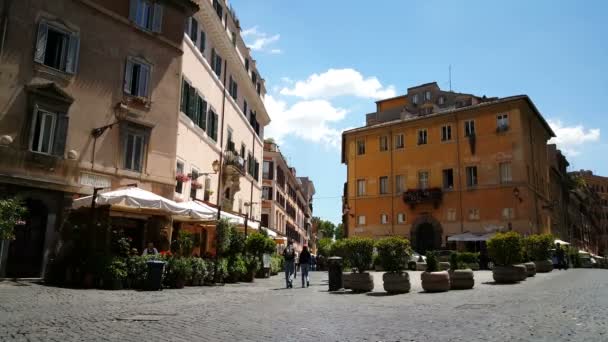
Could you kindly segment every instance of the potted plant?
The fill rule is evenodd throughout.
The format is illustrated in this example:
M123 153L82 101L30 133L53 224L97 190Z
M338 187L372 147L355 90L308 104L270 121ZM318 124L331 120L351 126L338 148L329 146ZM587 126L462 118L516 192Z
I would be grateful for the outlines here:
M516 265L521 262L522 252L522 240L520 234L513 232L498 233L487 242L488 254L495 264L492 270L494 280L498 283L515 283L526 278L526 268L522 265Z
M106 265L104 277L104 288L111 290L119 290L123 288L123 282L127 277L128 274L127 269L127 265L120 257L115 257L110 259L108 264Z
M207 271L207 265L203 259L201 258L192 258L191 265L192 263L192 285L195 286L200 286L203 284Z
M203 185L199 182L196 180L192 180L191 184L191 188L197 190L202 189Z
M180 289L184 287L186 283L190 278L192 274L192 266L188 258L173 257L168 260L167 267L167 281L168 285L174 288Z
M479 260L479 253L467 252L458 252L457 256L459 262L464 263L467 267L474 271L476 271L480 269Z
M459 290L464 289L470 289L474 287L474 274L467 264L464 260L468 260L468 256L463 258L462 255L463 253L453 252L450 257L450 269L449 273L450 277L451 289L455 289Z
M253 263L253 261L249 261L250 267L248 271L253 268L260 271L263 264L264 258L264 254L272 254L275 250L276 246L275 241L263 234L258 232L256 232L247 236L247 238L245 241L245 249L249 255L255 258L256 263ZM261 272L261 277L266 277L267 272Z
M356 292L367 292L372 291L374 287L373 278L370 273L366 272L372 263L372 259L374 246L374 241L369 238L363 238L356 237L352 238L346 239L346 254L349 265L353 267L353 272L350 276L349 283L349 288Z
M427 252L426 259L427 267L426 271L421 274L421 280L423 289L427 292L444 292L450 290L450 274L446 271L439 271L439 265L436 253L434 252Z
M190 176L189 178L188 174L187 174L180 173L176 174L176 181L184 183L190 180Z
M247 266L243 257L239 254L231 256L227 259L228 276L226 281L230 283L235 283L245 279L247 272Z
M551 250L553 247L554 237L549 234L542 234L540 235L532 235L525 239L525 246L526 254L533 263L535 267L536 272L543 273L551 272L553 269L553 264L551 260Z
M411 254L409 241L401 237L387 237L376 242L377 256L378 264L387 272L383 274L383 286L385 291L389 293L405 293L409 292L411 287L409 275L405 270Z
M258 258L254 256L250 255L244 258L245 270L246 270L245 275L243 280L247 282L254 282L254 281L256 274L260 268L261 264Z

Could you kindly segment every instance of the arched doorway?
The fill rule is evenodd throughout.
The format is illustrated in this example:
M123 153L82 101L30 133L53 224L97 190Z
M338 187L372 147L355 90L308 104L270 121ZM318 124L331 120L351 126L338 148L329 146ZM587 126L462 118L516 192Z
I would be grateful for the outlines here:
M424 254L428 251L440 249L442 244L442 236L443 232L440 223L430 215L426 214L418 217L412 225L410 236L412 247L418 253Z
M48 214L48 210L42 201L29 199L24 202L27 208L27 215L25 219L25 225L15 227L15 240L11 241L9 245L6 274L7 277L39 277L41 272L43 252L47 225Z

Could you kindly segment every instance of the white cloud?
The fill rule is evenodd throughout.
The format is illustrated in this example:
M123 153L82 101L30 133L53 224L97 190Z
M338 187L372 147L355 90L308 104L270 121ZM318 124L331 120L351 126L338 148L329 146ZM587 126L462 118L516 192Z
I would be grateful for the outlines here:
M356 70L348 68L344 69L331 69L321 74L312 74L309 78L304 81L297 81L292 89L286 87L281 90L281 95L290 95L300 97L305 99L318 98L329 98L341 96L354 96L362 98L381 99L393 97L397 94L394 85L384 87L376 77L372 77L364 78L362 74Z
M271 48L270 46L277 42L280 38L280 34L277 34L270 36L267 33L259 31L257 26L241 31L241 35L246 42L249 48L255 51L263 51L268 52L274 54L278 54L282 53L282 50L277 48Z
M576 156L580 154L580 148L587 143L600 141L600 129L594 128L586 128L581 125L569 126L565 125L559 120L555 120L549 119L548 122L555 133L556 137L551 139L548 143L555 143L559 149L561 149L567 156Z
M287 77L281 77L280 80L285 83L288 84L293 84L294 82L291 78Z
M296 136L302 139L317 143L326 144L335 147L340 146L341 131L328 126L329 123L341 121L344 118L348 111L344 109L335 107L329 102L325 100L319 100L301 101L290 106L284 101L275 98L270 95L266 95L265 100L265 106L272 120L270 124L265 130L265 136L271 137L280 142L287 136Z

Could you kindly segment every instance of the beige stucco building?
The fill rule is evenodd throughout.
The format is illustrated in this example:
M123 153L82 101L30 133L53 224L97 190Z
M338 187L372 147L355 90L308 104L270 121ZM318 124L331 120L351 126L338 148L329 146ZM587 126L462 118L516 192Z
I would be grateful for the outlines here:
M259 74L254 60L240 35L240 25L235 13L224 1L198 0L200 10L187 20L183 44L182 86L177 139L177 156L176 167L177 173L187 175L191 179L177 184L174 197L178 202L194 198L221 206L223 210L245 215L250 213L250 219L260 220L261 183L260 166L263 156L263 138L264 128L270 121L263 102L265 92L264 81ZM221 163L221 171L215 174L211 168L214 161Z
M179 104L182 44L185 19L199 7L191 0L176 0L157 2L138 0L94 0L14 1L4 0L0 2L2 24L0 60L0 193L4 196L21 195L29 210L25 225L17 230L17 240L3 244L0 271L6 271L7 275L35 277L42 275L52 247L58 238L59 225L73 197L92 193L94 187L111 188L132 184L166 197L173 196L175 184L176 141Z

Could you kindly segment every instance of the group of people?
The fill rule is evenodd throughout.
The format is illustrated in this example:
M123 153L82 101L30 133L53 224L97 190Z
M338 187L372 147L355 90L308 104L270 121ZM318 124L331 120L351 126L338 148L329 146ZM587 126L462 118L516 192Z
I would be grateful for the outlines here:
M308 249L307 245L303 246L302 252L298 255L293 245L293 241L289 240L287 245L283 252L284 264L285 270L286 288L293 288L293 280L295 279L298 265L301 272L302 288L309 287L310 283L309 271L314 264L314 257Z

